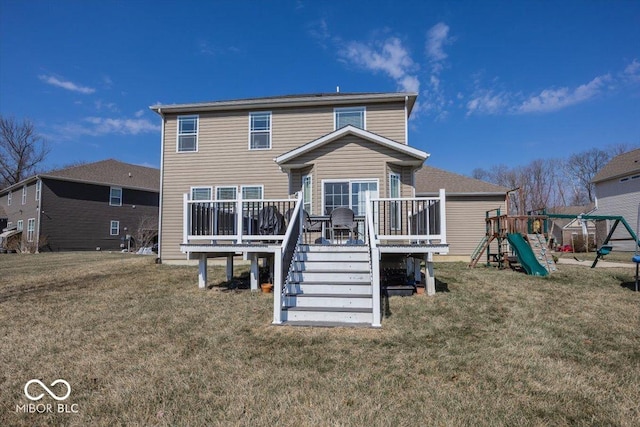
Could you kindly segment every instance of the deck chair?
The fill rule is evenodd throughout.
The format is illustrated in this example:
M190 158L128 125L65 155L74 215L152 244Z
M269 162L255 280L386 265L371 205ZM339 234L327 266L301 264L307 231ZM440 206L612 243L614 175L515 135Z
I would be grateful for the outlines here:
M357 224L354 218L354 213L351 209L344 207L338 207L333 210L330 215L330 220L331 236L332 240L335 240L335 232L338 231L338 232L347 231L349 235L349 240L351 240L352 233L357 232Z

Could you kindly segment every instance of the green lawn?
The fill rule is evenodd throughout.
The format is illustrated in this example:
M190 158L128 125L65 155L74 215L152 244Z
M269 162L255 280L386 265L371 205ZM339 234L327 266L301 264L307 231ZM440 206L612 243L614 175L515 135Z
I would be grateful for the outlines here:
M631 291L635 268L595 269L565 265L550 278L534 278L517 272L480 267L469 271L463 263L437 263L438 295L390 298L390 316L383 319L383 329L271 327L273 295L215 286L205 292L197 289L197 267L178 267L153 264L153 258L103 253L65 253L31 255L0 255L0 390L0 425L101 425L394 425L601 425L640 426L640 294ZM73 390L64 404L77 413L21 413L15 407L30 403L22 390L27 381L38 378L47 385L59 378L67 380ZM209 276L219 285L225 267L210 267ZM48 394L38 404L58 404ZM31 395L43 392L37 385L30 386ZM52 391L63 394L65 386L57 385Z

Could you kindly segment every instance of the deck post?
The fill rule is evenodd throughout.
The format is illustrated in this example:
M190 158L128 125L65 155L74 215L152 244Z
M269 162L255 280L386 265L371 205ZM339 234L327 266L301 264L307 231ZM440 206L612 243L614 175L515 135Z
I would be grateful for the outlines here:
M251 263L250 280L250 287L251 291L257 291L258 289L259 274L258 255L257 253L251 253L249 255Z
M188 205L189 198L189 194L185 193L184 195L183 193L183 243L188 243L189 223L189 203Z
M426 291L427 295L434 296L436 292L435 289L435 279L433 265L433 253L429 252L429 253L425 254L425 269Z
M445 189L439 189L439 195L440 203L439 210L440 228L439 233L441 236L440 242L443 244L447 244L446 232L447 228L446 223L446 198Z
M372 300L373 310L372 327L381 327L381 312L380 277L380 250L376 247L370 249L371 250L372 288Z
M274 270L273 283L274 301L273 324L282 324L282 292L283 286L282 263L282 257L283 255L281 247L274 254Z
M416 284L418 283L422 283L421 267L421 263L419 258L412 257L414 269L414 279Z
M232 280L233 276L233 266L234 254L229 254L228 256L227 254L226 271L226 280L228 281Z
M205 289L207 285L207 253L199 253L199 264L198 285L199 289Z
M242 192L240 191L237 196L236 207L236 243L240 244L242 243L243 225L243 211Z

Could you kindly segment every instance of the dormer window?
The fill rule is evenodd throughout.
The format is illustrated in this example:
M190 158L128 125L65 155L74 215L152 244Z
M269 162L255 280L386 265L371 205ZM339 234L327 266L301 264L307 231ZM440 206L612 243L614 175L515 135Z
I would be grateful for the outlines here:
M345 126L350 125L354 126L361 129L366 129L365 114L365 107L350 107L346 108L335 108L334 113L335 131Z

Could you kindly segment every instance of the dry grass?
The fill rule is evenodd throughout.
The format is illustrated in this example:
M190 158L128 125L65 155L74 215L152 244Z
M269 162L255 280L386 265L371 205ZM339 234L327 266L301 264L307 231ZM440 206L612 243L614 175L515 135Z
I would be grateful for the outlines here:
M549 279L533 278L516 272L479 268L468 271L463 264L437 264L440 291L435 297L390 298L391 316L383 320L383 330L355 329L314 329L270 326L273 296L216 287L205 292L197 289L195 268L155 265L151 258L111 254L0 255L0 391L0 425L539 425L640 425L640 295L629 290L634 269L595 269L567 266ZM21 388L33 377L49 383L60 377L70 382L73 391L66 403L79 405L77 414L16 414L16 405L28 403ZM212 267L210 277L223 277L223 267ZM41 402L56 403L47 395Z

